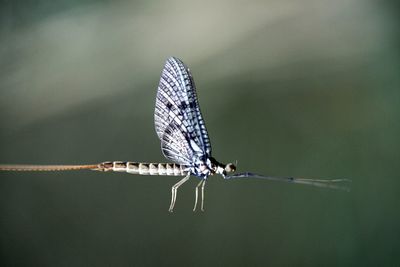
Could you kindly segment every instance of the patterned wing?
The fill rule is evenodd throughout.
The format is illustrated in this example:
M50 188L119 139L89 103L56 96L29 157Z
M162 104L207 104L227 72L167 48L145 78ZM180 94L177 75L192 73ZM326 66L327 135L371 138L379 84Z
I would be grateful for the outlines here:
M193 159L193 152L185 135L175 124L170 124L166 129L162 137L161 142L162 151L165 157L177 163L186 165L190 165Z
M194 160L194 156L199 157L211 157L211 146L207 131L200 110L195 89L195 85L191 73L181 60L172 57L167 60L161 76L157 94L155 112L155 126L157 134L161 142L162 150L165 157L173 161L181 164L190 165Z

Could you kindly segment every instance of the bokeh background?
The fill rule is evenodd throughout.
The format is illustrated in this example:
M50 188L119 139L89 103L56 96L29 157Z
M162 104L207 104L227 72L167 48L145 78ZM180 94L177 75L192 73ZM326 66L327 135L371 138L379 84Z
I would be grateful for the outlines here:
M138 176L118 173L75 172L55 173L0 173L0 265L5 266L291 266L392 266L400 264L399 159L400 71L397 4L393 1L344 0L262 1L41 1L2 2L0 8L0 163L63 164L95 163L110 160L164 162L153 122L155 96L161 70L167 57L178 56L191 68L197 86L200 103L213 146L213 155L222 162L238 161L239 171L249 170L269 175L320 178L352 178L352 191L347 193L305 186L256 180L226 180L211 176L206 189L206 211L193 213L194 191L197 181L194 177L180 189L174 214L168 213L171 186L179 179L175 177Z

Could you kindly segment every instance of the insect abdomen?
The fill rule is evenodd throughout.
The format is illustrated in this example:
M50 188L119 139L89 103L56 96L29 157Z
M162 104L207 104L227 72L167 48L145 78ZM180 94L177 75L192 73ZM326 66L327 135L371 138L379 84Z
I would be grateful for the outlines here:
M100 164L99 170L104 171L127 172L127 173L143 175L158 175L179 176L184 176L188 173L184 169L184 167L178 164L168 163L145 163L131 162L116 161L112 162L104 162Z

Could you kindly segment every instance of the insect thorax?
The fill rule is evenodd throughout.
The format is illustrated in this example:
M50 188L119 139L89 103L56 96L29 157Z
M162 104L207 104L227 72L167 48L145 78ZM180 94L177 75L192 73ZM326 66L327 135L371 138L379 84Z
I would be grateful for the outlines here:
M225 177L225 175L229 172L233 172L236 168L232 163L226 164L221 163L216 160L212 157L208 158L209 157L202 157L204 158L200 158L196 161L195 161L194 165L188 168L193 175L200 178L205 179L207 179L209 175L210 176L215 174L219 174Z

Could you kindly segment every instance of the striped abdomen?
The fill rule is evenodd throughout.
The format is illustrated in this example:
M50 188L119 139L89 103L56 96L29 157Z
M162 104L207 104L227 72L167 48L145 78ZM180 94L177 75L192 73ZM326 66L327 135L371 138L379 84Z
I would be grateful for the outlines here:
M127 172L127 173L143 175L158 175L179 176L183 176L187 175L188 171L186 171L184 166L178 164L168 163L147 163L129 162L116 161L112 162L104 162L98 165L98 168L95 170L104 171Z

